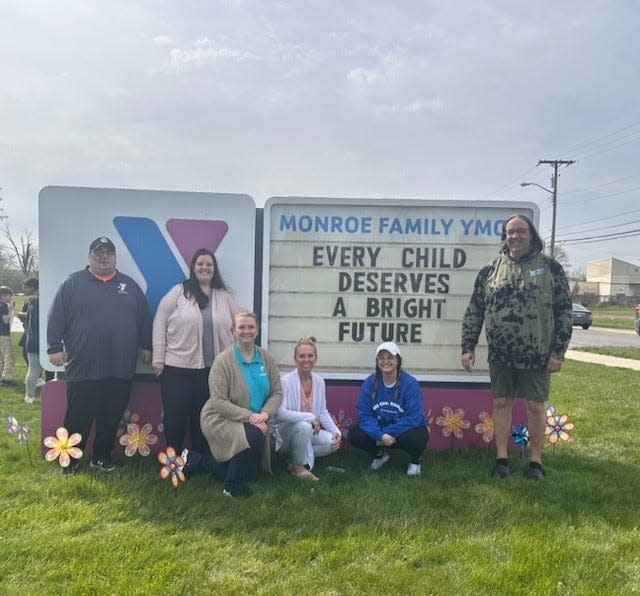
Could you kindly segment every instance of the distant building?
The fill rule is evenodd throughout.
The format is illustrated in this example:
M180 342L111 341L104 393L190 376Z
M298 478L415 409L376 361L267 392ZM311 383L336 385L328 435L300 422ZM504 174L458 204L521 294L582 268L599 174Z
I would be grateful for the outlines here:
M578 282L573 289L574 296L584 296L587 302L592 297L597 302L606 302L635 305L640 297L640 266L614 258L607 258L587 263L586 282Z

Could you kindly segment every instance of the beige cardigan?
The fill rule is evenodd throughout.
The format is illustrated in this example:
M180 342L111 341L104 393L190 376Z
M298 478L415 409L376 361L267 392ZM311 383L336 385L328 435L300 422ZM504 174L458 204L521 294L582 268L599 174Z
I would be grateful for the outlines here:
M249 447L244 430L243 423L247 422L252 413L249 409L249 395L242 371L237 361L232 347L225 350L216 357L209 375L209 385L210 397L201 410L201 428L215 459L220 462L226 462L238 453ZM269 413L269 419L274 418L282 402L283 396L279 371L273 357L264 349L257 347L261 355L270 382L270 393L260 411ZM266 445L263 465L268 472L270 465L269 432L265 437Z

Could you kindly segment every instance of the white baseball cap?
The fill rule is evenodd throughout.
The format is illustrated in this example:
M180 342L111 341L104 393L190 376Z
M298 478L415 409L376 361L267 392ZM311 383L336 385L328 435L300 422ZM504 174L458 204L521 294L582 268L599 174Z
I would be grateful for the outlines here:
M377 346L376 351L376 356L382 351L387 351L394 356L399 356L400 352L399 347L393 342L383 342Z

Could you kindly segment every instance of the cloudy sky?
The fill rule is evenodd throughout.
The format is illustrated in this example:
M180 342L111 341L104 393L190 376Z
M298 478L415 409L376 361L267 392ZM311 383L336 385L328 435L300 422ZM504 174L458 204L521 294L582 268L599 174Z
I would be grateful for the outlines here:
M46 184L248 193L260 207L272 195L534 201L541 207L541 234L548 238L551 230L551 194L534 186L520 187L525 179L550 189L552 168L538 160L576 160L559 171L556 239L567 249L571 269L584 269L587 261L613 256L640 265L640 79L640 4L634 0L499 1L278 0L81 0L3 0L0 4L0 195L12 231L37 230L37 194Z

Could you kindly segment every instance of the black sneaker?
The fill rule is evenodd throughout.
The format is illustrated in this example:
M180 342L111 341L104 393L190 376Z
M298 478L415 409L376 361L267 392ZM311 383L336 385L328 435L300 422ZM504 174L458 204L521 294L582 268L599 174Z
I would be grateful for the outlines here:
M110 460L111 459L106 459L102 460L93 458L90 463L90 467L101 470L101 471L110 472L116 469L117 465Z
M74 475L79 471L80 466L80 462L76 460L72 460L68 467L63 467L61 470L62 475L66 477Z
M505 478L511 475L511 470L508 465L501 463L496 463L496 464L491 473L491 477Z
M540 466L533 466L529 465L525 470L523 474L525 478L533 480L542 479L545 475L544 469Z

